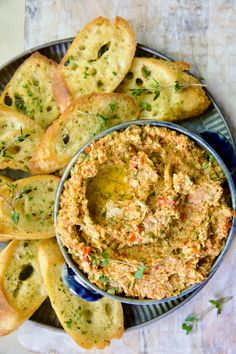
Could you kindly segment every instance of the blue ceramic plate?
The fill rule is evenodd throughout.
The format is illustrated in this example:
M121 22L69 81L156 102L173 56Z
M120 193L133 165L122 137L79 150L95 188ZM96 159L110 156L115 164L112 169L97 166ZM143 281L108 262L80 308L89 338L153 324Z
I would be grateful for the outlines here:
M126 331L149 324L165 316L182 306L200 291L204 284L195 290L177 299L171 300L160 304L144 305L135 305L123 304L125 324ZM234 142L231 131L228 124L219 107L208 91L208 95L210 98L212 103L208 110L199 117L186 120L182 122L178 122L176 123L196 133L204 131L218 132L228 139L232 146L232 148L236 153ZM72 38L50 43L27 51L12 60L2 67L0 69L0 91L2 91L18 67L29 55L37 50L44 55L58 62L61 60L72 41ZM48 299L47 299L31 318L34 321L44 326L48 326L59 329L62 328L52 308ZM171 60L171 59L155 50L149 48L142 45L138 45L136 55L138 56L153 57ZM10 176L17 178L24 177L17 174ZM5 247L4 243L0 244L0 249Z

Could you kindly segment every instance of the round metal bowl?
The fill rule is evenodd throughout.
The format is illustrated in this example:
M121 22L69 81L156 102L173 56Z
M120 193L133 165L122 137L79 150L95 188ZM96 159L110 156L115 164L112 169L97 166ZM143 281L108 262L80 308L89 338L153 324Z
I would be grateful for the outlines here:
M181 126L170 123L153 120L140 120L123 123L113 127L99 134L83 146L72 159L68 165L61 179L56 195L54 210L54 221L57 222L59 208L60 196L63 190L65 181L69 178L72 169L81 153L91 144L105 136L115 131L121 131L133 125L139 126L148 125L159 127L163 127L184 134L212 155L221 167L225 175L228 185L231 197L232 209L235 210L236 204L236 194L234 182L232 177L236 164L236 160L234 152L227 140L219 134L207 131L197 134L187 130ZM62 274L63 279L66 285L73 294L88 301L95 301L103 296L107 296L113 299L124 303L136 305L144 305L159 304L178 299L204 286L217 270L221 263L232 241L235 229L235 219L233 219L230 231L224 247L216 259L206 279L202 282L189 287L176 296L160 299L162 300L144 299L140 299L122 296L112 295L102 290L97 286L88 280L85 274L80 270L78 266L73 260L67 249L62 243L60 235L57 232L57 240L66 262ZM220 154L216 150L220 145Z

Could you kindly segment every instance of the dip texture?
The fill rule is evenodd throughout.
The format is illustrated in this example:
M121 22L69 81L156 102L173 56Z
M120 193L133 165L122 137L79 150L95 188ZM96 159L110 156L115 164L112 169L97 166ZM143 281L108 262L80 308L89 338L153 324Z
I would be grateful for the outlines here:
M170 129L147 126L132 126L121 132L113 132L89 146L84 153L80 155L61 194L59 215L56 227L62 241L82 271L87 275L89 280L108 293L143 299L160 299L176 295L189 286L202 281L206 278L215 259L222 249L231 226L231 213L229 192L223 187L226 186L224 173L214 158L184 135Z

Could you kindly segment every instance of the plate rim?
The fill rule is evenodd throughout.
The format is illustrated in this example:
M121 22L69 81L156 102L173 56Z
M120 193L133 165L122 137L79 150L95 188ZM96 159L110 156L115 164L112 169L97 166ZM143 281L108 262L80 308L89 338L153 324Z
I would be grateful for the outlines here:
M4 63L0 67L0 73L8 66L14 64L14 61L21 60L25 57L30 55L37 51L43 50L52 46L63 44L73 41L74 37L65 37L67 38L53 40L33 47L25 50L15 56ZM137 325L131 326L125 329L125 332L130 332L134 330L142 328L152 324L172 313L176 310L183 306L202 290L202 289L212 277L210 277L207 282L205 282L195 290L182 301L171 309L154 318L150 320ZM205 90L213 105L224 122L226 129L230 139L230 142L235 152L236 150L236 145L234 137L232 128L227 116L215 99L213 95L206 88ZM157 50L142 44L137 43L137 48L145 51L162 59L169 61L175 61L171 57L162 53ZM56 327L48 324L45 324L34 319L28 319L28 321L32 322L36 325L43 328L58 332L66 333L63 328ZM198 77L194 75L196 78Z

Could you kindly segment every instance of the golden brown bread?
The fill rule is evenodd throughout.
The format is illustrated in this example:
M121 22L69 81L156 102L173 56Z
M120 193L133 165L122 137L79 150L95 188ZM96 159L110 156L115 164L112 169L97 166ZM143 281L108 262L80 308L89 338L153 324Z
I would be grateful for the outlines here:
M119 339L122 335L124 331L123 312L121 304L118 302L105 297L98 301L94 302L86 302L71 294L64 284L61 277L61 269L64 262L62 255L55 239L41 241L40 243L38 255L41 271L48 294L52 305L65 331L74 339L77 344L86 349L95 348L102 349L108 345L113 338Z
M135 53L136 43L135 34L127 21L120 17L116 17L113 23L108 18L98 17L88 24L78 33L58 67L56 74L53 79L53 85L54 95L62 111L72 103L72 100L76 99L82 95L94 92L112 92L122 81L130 66Z
M0 96L0 103L28 116L29 117L43 128L46 128L59 116L60 112L58 107L53 97L52 90L52 78L57 68L57 64L52 60L51 60L37 52L36 52L25 60L16 71Z
M70 160L83 144L105 129L125 121L138 119L139 113L139 109L135 101L127 95L111 93L96 93L82 96L67 109L47 130L38 148L33 155L28 166L33 173L51 173L64 167Z
M174 121L196 116L204 112L211 103L198 80L189 74L183 72L189 69L189 65L182 62L170 62L163 60L151 58L134 58L132 65L122 84L117 88L117 92L129 94L136 99L141 111L140 119L152 119Z
M39 125L32 120L26 116L11 109L3 105L0 105L0 168L3 169L8 167L12 169L17 169L29 172L28 163L35 149L39 144L42 138L43 134L43 130L40 125Z
M0 254L0 336L7 335L13 331L32 315L45 299L47 295L42 279L37 257L38 249L38 241L28 241L12 241L7 246Z
M22 179L1 186L0 193L0 241L4 241L12 239L37 239L53 237L55 236L53 222L53 207L56 189L59 181L58 177L50 175L43 175L41 176L35 176Z

